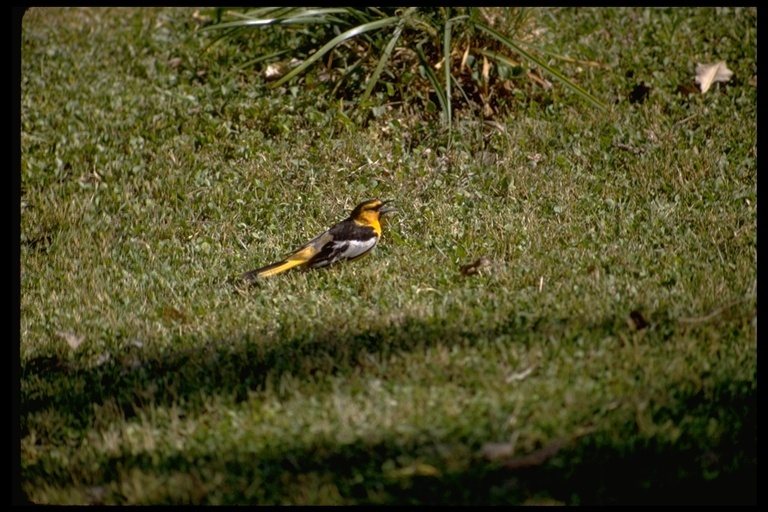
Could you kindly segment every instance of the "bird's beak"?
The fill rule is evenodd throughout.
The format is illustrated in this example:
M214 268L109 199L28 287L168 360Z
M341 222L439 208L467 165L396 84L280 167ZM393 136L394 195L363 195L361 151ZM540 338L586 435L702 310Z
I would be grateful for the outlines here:
M382 201L382 205L379 209L379 213L383 215L384 214L390 213L397 212L397 210L391 206L387 206L387 202L388 204L394 200L384 200L386 201Z

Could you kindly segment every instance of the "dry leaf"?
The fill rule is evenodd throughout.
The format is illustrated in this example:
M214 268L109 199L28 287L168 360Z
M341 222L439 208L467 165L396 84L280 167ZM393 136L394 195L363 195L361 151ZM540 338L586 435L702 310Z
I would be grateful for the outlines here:
M129 347L141 348L144 346L144 342L138 339L134 339L128 342Z
M468 44L463 54L461 62L459 69L460 70L465 67L467 59L469 55L470 47L470 45ZM471 73L471 67L470 69L468 65L467 67L468 69Z
M489 120L485 120L484 123L487 126L491 128L495 128L497 130L502 133L506 133L506 130L503 125L497 122L498 121Z
M694 94L694 95L701 94L701 92L695 85L690 87L686 85L682 84L681 83L678 87L678 92L685 96L689 95Z
M389 471L386 475L391 478L404 478L416 476L433 476L438 477L442 476L441 470L431 465L420 462L418 462L409 466Z
M104 352L96 359L95 363L94 363L97 367L107 363L108 362L112 359L112 357L108 352Z
M506 380L506 383L510 383L514 381L519 381L523 380L529 376L533 371L536 367L536 365L532 365L526 369L519 372L516 372L509 375Z
M554 498L534 496L525 500L522 504L522 506L564 506L567 504L565 502L554 499Z
M648 140L653 143L654 143L658 142L658 138L655 133L651 130L645 129L647 130L643 130L643 133Z
M496 443L488 442L483 445L482 450L484 457L490 460L510 459L514 453L513 445L510 443Z
M496 443L489 443L483 446L483 453L486 458L490 460L504 460L503 466L509 469L522 469L531 467L540 466L556 455L558 451L566 445L566 440L558 439L549 444L529 454L519 457L508 459L511 454L511 448L506 447L502 444Z
M732 71L728 69L724 61L713 64L697 64L695 81L699 84L702 94L707 92L707 91L714 82L728 82L733 75Z
M483 55L483 60L482 75L484 82L488 83L489 79L490 67L490 63L487 58Z
M488 99L489 84L490 68L490 63L487 58L483 55L483 63L482 72L483 82L482 84L483 96ZM486 99L484 99L486 111L489 107ZM486 117L491 117L492 113L489 116L486 112Z
M192 16L193 19L200 22L206 22L211 20L211 17L206 15L201 15L199 10L195 10Z
M85 339L85 337L74 333L69 331L57 331L56 333L59 337L63 338L72 349L77 349L82 343Z
M87 499L87 504L94 505L104 505L104 500L107 495L107 488L103 486L95 486L93 487L89 487L85 489L85 496Z
M532 153L534 154L530 154L526 155L526 157L529 161L534 163L538 163L542 161L544 157L541 153Z
M534 69L527 72L527 76L532 80L537 83L545 89L548 89L552 87L552 83L545 79L541 73L538 69Z
M644 329L650 325L644 318L640 312L636 310L632 310L627 319L627 323L631 330L640 330Z
M485 166L492 166L496 164L498 160L498 157L496 153L488 151L481 151L476 154L477 161L480 165Z
M471 264L460 266L460 273L465 276L473 275L478 273L481 268L486 267L490 265L490 261L487 257L483 256Z
M628 144L620 143L614 143L614 147L618 149L636 154L640 154L644 152L643 148L633 146Z
M186 315L177 309L171 306L167 306L162 309L160 313L163 318L167 320L173 320L178 321L182 323L186 323L187 319Z
M641 81L640 83L635 86L629 96L630 103L642 103L646 99L650 92L651 88L652 87L648 86Z
M277 62L269 64L264 72L264 77L266 81L273 81L277 80L283 76L289 71L289 67L286 63L282 62Z
M66 371L71 369L71 365L55 356L41 356L29 360L24 367L24 372L28 372L32 374L40 374L46 372L57 371L62 370Z

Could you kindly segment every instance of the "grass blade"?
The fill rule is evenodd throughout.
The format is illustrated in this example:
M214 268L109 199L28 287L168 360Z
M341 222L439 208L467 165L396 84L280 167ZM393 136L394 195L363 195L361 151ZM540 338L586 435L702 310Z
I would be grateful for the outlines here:
M451 50L450 46L451 36L451 31L453 23L467 18L470 16L464 15L449 19L445 25L443 41L443 49L445 76L445 93L447 109L447 118L450 130L452 122L451 82L451 69L450 56Z
M401 34L404 27L404 23L402 20L395 29L394 33L386 47L384 52L378 62L376 67L369 80L363 95L360 99L360 104L364 104L367 100L372 92L373 88L376 84L380 75L390 56Z
M372 92L373 88L376 84L381 73L384 67L388 61L395 46L401 35L407 19L417 8L409 8L401 17L391 39L386 46L385 50L368 82L366 89L360 100L361 105L365 103Z
M444 91L441 87L430 65L425 56L421 47L426 41L422 41L416 45L417 54L425 71L426 74L434 89L444 115L444 119L449 119L447 112L448 108L449 108L445 96Z
M231 28L237 27L266 26L276 24L301 24L324 23L328 22L327 15L336 14L345 14L348 10L341 8L324 8L322 9L292 9L282 12L280 16L275 16L266 18L255 16L248 16L247 14L232 12L229 14L243 19L218 24L202 28L201 31ZM338 18L334 18L336 22L342 22Z
M335 37L307 59L299 66L294 69L278 81L274 83L273 87L278 87L302 72L336 46L343 41L352 38L369 31L375 30L397 23L400 19L392 17L357 26Z
M564 85L605 113L608 109L605 105L592 95L582 88L568 79L562 74L522 48L518 44L487 26L474 22L474 26L490 35L497 40L525 58L527 60L545 70ZM480 50L483 54L510 65L510 59L499 54L485 50Z
M451 73L450 50L451 28L452 20L448 20L445 25L443 37L443 57L445 80L445 93L447 109L446 111L449 130L452 122L451 86Z

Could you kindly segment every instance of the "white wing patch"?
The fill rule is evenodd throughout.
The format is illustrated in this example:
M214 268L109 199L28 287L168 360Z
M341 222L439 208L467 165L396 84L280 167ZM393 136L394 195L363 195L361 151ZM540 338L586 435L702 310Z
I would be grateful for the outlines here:
M353 240L338 242L340 253L337 259L351 259L359 256L372 249L378 241L376 237L372 237L364 241Z
M331 256L315 262L310 266L315 267L323 267L342 260L351 259L358 257L372 249L376 244L378 240L375 236L365 241L352 240L340 241L331 241L328 245L331 250Z

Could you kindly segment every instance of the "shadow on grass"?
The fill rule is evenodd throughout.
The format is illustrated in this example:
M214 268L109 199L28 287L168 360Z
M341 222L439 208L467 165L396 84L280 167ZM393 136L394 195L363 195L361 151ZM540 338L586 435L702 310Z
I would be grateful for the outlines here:
M347 445L282 446L253 452L246 447L194 456L178 451L158 463L150 453L109 458L102 463L94 480L106 483L121 481L120 468L139 468L161 482L177 471L189 474L204 487L209 474L226 474L224 481L215 485L218 502L225 504L278 504L311 502L324 487L348 503L367 504L513 504L670 504L679 505L756 504L756 398L754 389L745 395L733 396L729 390L715 400L728 409L734 426L716 447L699 446L695 439L682 437L674 444L660 444L654 440L617 442L599 433L586 436L562 449L539 464L512 468L499 461L491 463L464 446L426 445L408 446L396 439L386 439L371 445L361 441ZM465 457L459 470L443 470L440 475L395 475L384 470L387 464L402 457L441 461ZM181 490L181 498L170 490L164 497L170 503L207 503L207 494L191 500L192 491ZM28 469L29 474L44 475L51 470L50 463L40 462ZM57 479L65 486L69 483L66 468L62 467ZM110 503L124 503L124 496L110 496Z
M756 387L750 382L717 382L707 398L699 394L678 395L685 408L670 412L679 420L686 414L705 418L716 409L720 423L729 427L716 446L702 446L699 440L683 436L673 444L660 444L653 440L639 441L631 424L623 442L598 431L568 443L541 462L520 467L502 460L488 461L477 447L458 446L454 455L445 455L445 446L403 443L401 439L384 439L374 444L356 443L340 446L282 446L268 450L202 454L193 459L181 452L154 462L151 454L123 455L103 461L94 480L108 482L119 478L118 468L137 467L160 474L171 471L210 474L216 470L230 476L215 490L222 501L230 503L282 503L290 499L290 483L318 479L332 485L342 497L356 503L406 504L520 504L546 498L569 504L754 504L756 500ZM451 326L439 321L431 323L411 319L359 333L306 333L289 341L265 343L248 336L229 342L210 343L193 350L136 359L124 358L91 369L27 362L22 374L22 437L26 432L26 420L32 412L48 409L62 410L70 429L87 430L95 420L94 404L114 399L128 419L149 404L168 405L183 399L189 409L202 404L203 397L218 393L243 401L249 392L269 386L277 390L282 376L321 382L324 375L367 371L365 360L387 361L391 355L423 350L438 343L449 346L508 335L517 343L528 344L552 335L567 338L571 332L587 329L613 333L618 324L611 318L598 325L574 327L573 322L519 316L488 328ZM465 460L456 469L442 468L439 478L430 475L388 476L383 467L399 457L414 457L439 460L458 456ZM49 483L72 484L67 467L46 459L30 465L23 471L29 479L46 478Z
M39 358L22 365L22 381L36 379L37 383L22 387L22 403L28 413L53 406L71 412L74 428L85 428L91 424L94 415L92 405L111 399L119 404L128 419L149 402L166 406L180 399L194 403L202 396L211 395L234 396L237 401L245 399L249 391L256 391L268 386L279 390L280 379L287 375L296 379L315 382L322 380L325 375L347 374L368 369L367 361L387 361L393 355L418 351L440 344L448 346L507 335L516 339L515 343L531 343L535 333L563 331L564 322L554 321L543 327L543 320L520 316L505 323L485 329L476 327L458 328L439 319L430 323L409 317L397 325L387 324L356 332L330 330L326 332L305 332L289 340L281 340L278 335L265 339L245 333L239 338L225 341L201 342L199 347L168 353L152 353L148 350L120 355L99 366L81 367L51 358Z

